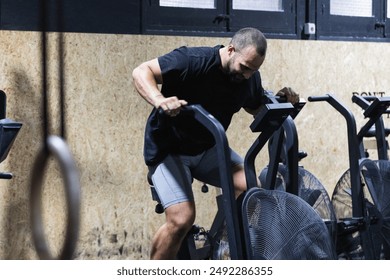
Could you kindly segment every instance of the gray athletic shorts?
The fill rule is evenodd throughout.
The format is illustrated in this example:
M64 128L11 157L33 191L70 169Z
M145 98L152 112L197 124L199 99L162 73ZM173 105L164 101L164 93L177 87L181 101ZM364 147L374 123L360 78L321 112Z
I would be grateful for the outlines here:
M214 147L196 156L178 155L169 155L160 163L153 167L149 167L152 181L161 203L165 209L166 208L177 203L194 200L193 196L192 185L193 178L205 183L215 186L220 186L219 163L220 165L217 155L217 149ZM230 149L232 167L243 164L243 160L237 153Z

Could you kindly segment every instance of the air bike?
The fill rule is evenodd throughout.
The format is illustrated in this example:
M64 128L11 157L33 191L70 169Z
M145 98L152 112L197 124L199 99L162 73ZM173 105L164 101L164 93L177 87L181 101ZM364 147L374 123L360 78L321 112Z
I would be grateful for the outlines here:
M295 119L300 113L306 104L305 100L301 98L294 106L294 110L286 119L278 130L273 134L268 142L269 164L261 171L259 176L260 186L266 189L284 191L299 196L312 207L323 220L334 243L336 242L337 234L337 219L328 193L326 189L319 179L302 165L302 160L308 156L304 150L300 150L297 129L295 125ZM283 98L277 97L270 93L267 93L265 102L277 103L284 102Z
M390 233L390 186L389 181L390 171L388 159L374 160L367 158L362 140L371 134L374 124L376 129L377 139L381 139L379 150L383 152L384 138L384 131L381 120L382 114L386 113L390 103L390 98L377 98L369 102L354 96L352 100L364 109L363 115L368 121L357 131L355 119L352 113L332 94L321 96L311 96L308 100L312 102L324 101L329 104L345 118L347 125L349 169L344 172L337 183L332 195L332 202L337 219L337 237L336 248L339 259L389 259Z
M216 198L218 209L214 220L208 231L195 224L185 239L177 256L178 259L217 259L226 258L235 260L240 259L335 259L335 252L332 239L325 223L311 205L297 195L283 190L259 188L255 162L257 156L271 137L291 115L295 109L290 103L263 104L261 109L250 126L251 132L259 134L255 141L246 154L244 164L248 189L236 200L234 195L232 175L230 165L230 156L227 138L223 126L210 114L199 105L187 105L180 114L188 114L209 130L214 137L217 146L220 165L221 184L220 188L221 192ZM156 212L162 214L163 210L153 186L150 181L153 199L157 201ZM222 250L223 243L227 245L227 258L226 249ZM224 250L225 256L220 255Z

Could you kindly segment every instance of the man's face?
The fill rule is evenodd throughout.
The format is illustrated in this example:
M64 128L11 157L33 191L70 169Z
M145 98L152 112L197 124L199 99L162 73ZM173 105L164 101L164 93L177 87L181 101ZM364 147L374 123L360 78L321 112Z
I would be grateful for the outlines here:
M227 63L227 73L230 77L232 81L238 83L250 78L260 67L264 61L265 57L257 54L256 50L253 46L249 46L245 48L240 51L236 51L233 46L229 46L228 50L230 58Z

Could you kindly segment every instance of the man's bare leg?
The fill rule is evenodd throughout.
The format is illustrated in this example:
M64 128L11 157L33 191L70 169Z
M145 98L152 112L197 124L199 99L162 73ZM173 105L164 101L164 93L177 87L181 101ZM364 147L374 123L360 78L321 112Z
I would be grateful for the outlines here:
M151 259L155 260L160 259L175 259L184 238L187 233L191 228L194 222L195 218L195 206L194 202L184 202L177 204L173 205L165 209L166 221L164 225L162 225L155 235L153 240L151 252Z
M233 183L235 190L235 197L238 198L238 196L242 193L247 190L246 179L245 173L244 169L242 165L237 165L239 166L235 166L232 171L233 175Z

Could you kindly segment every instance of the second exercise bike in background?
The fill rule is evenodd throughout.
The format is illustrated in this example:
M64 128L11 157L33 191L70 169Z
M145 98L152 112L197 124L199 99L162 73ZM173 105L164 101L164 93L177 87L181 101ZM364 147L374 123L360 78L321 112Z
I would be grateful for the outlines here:
M374 259L387 258L386 248L388 247L390 237L389 232L388 209L389 205L385 205L384 200L388 199L383 183L383 179L377 164L373 160L366 158L363 145L363 139L370 129L377 121L390 104L389 99L378 99L365 109L364 116L368 119L361 129L357 133L355 118L351 111L332 94L328 94L323 96L315 96L309 97L309 101L315 102L324 101L328 103L345 118L347 125L349 163L349 167L340 178L337 183L332 194L332 202L337 218L337 239L336 246L339 259Z
M265 188L285 191L297 195L307 202L317 213L323 220L327 226L330 235L334 243L336 242L337 232L337 222L333 207L328 193L326 189L319 179L302 165L301 160L307 156L306 152L299 149L299 139L295 122L296 117L298 116L306 104L305 100L301 98L299 102L294 105L294 109L290 117L287 118L280 129L274 133L269 142L268 149L270 164L261 171L259 178L262 187ZM270 102L275 103L284 102L279 99L274 98L272 94L268 94Z

